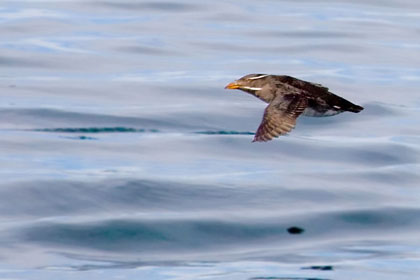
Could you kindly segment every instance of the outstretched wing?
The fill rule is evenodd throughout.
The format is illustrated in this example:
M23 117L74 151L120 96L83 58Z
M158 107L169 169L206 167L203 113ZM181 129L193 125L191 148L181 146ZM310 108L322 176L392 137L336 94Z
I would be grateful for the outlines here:
M262 121L255 135L253 142L268 141L274 138L287 133L295 127L297 117L304 111L307 106L307 99L301 95L295 94L290 94L286 95L279 95L266 107Z

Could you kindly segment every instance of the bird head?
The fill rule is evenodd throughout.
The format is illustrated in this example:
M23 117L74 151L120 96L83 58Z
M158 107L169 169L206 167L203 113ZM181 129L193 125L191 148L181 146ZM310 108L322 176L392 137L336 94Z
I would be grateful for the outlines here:
M255 92L261 90L267 83L266 79L270 76L266 74L249 74L235 81L228 84L225 88L226 89L240 89L249 92Z

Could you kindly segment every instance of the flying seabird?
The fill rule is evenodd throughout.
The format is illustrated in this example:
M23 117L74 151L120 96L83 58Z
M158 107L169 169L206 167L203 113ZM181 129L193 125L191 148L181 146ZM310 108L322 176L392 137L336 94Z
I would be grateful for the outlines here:
M318 84L305 81L290 76L282 75L254 74L249 74L227 85L224 89L239 89L257 97L268 104L265 110L262 121L256 132L253 142L268 141L274 138L289 132L295 127L296 119L301 115L317 117L330 116L338 114L346 111L356 113L361 112L364 108L351 102L330 92L328 88Z

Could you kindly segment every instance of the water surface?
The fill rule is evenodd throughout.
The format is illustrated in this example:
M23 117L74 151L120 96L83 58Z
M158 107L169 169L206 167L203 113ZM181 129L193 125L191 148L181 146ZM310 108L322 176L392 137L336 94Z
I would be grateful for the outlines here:
M0 111L0 279L213 279L292 280L315 279L416 279L420 272L419 141L420 29L420 4L415 1L222 1L4 1L0 13L0 85L2 100ZM256 98L237 91L224 91L225 84L248 73L287 74L328 86L332 91L366 108L359 114L346 113L330 118L301 118L292 134L267 143L252 143L253 133L260 122L265 105Z

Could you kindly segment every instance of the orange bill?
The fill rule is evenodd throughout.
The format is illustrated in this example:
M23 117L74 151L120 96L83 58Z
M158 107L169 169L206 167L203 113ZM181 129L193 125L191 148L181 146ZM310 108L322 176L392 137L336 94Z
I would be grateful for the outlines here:
M230 83L224 88L227 89L237 89L241 87L237 84L238 83L233 82L231 83Z

